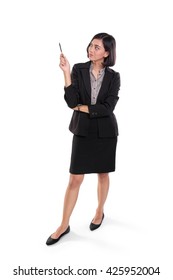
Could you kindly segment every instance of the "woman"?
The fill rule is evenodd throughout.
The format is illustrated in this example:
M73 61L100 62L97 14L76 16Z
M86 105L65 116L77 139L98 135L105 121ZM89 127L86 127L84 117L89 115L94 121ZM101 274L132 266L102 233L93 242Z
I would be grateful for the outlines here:
M69 127L70 131L74 134L73 138L71 158L69 183L65 195L62 222L58 228L48 239L46 244L51 245L59 241L59 239L70 231L69 220L77 200L80 186L84 178L84 174L93 173L98 173L98 204L95 215L90 225L90 230L95 230L101 226L104 216L104 205L108 194L109 186L109 172L115 171L115 159L118 131L117 121L113 112L116 104L119 98L118 93L120 86L120 74L109 68L115 64L116 54L116 43L114 37L106 33L99 33L93 37L87 48L87 54L89 61L85 63L81 63L73 65L72 73L70 73L70 65L66 57L61 52L60 59L60 67L63 71L65 83L65 93L64 97L67 104L73 111L72 118Z

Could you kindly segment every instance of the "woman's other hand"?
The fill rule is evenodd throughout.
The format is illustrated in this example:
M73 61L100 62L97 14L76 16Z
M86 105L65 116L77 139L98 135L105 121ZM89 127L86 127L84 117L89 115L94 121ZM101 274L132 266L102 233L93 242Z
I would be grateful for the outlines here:
M76 111L80 111L85 113L89 113L89 109L87 105L81 105L81 104L73 108L72 109Z

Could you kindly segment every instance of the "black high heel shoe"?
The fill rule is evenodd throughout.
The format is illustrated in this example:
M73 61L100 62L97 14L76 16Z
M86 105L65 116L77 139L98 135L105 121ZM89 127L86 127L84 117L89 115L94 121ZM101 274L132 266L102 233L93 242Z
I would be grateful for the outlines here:
M90 225L90 229L91 231L95 230L100 227L104 218L104 214L103 212L101 223L99 224L95 224L91 222Z
M47 239L46 244L47 245L52 245L59 241L61 238L62 237L66 234L70 232L70 226L68 226L66 230L67 231L65 231L56 239L52 238L51 236Z

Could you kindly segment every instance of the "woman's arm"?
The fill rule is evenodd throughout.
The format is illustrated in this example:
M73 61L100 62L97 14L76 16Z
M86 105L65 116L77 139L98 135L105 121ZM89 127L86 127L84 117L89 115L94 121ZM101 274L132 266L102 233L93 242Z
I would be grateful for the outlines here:
M60 58L60 62L59 67L62 69L64 76L65 87L66 87L70 86L72 82L71 81L70 66L70 65L66 57L61 53Z
M79 99L79 94L78 75L78 71L75 65L74 65L72 69L71 78L71 84L68 86L64 88L65 92L64 97L66 102L69 107L73 109L73 108L77 107L80 102Z

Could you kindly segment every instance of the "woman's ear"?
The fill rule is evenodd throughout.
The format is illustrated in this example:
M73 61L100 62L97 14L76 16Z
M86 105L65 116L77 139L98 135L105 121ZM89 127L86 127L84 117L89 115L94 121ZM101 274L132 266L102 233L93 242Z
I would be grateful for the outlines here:
M109 52L107 50L104 55L105 58L109 56Z

